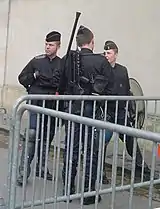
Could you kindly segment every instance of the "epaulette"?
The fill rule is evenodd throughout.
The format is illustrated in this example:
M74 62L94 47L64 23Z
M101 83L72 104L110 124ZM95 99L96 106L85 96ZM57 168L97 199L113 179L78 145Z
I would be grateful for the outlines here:
M46 57L46 55L44 54L40 55L39 55L34 58L36 59L42 59Z

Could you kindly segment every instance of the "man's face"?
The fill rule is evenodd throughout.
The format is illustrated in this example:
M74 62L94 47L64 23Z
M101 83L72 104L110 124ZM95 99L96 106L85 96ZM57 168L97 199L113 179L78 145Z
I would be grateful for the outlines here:
M45 51L46 55L51 56L56 55L57 51L60 47L60 44L57 42L45 42Z
M108 50L104 50L106 51L104 53L106 58L110 64L114 64L116 61L117 57L117 53L112 49Z

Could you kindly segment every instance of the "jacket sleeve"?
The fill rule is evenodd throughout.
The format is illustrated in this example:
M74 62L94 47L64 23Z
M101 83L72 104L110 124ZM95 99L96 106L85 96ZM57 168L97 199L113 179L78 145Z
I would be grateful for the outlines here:
M128 109L130 114L130 117L133 119L135 117L136 111L136 105L135 101L129 101L128 105ZM126 78L126 96L133 96L133 93L131 92L129 79L128 72L127 68L125 66Z
M129 96L131 95L130 88L130 84L129 80L128 71L126 67L125 66L126 78L126 95Z
M102 73L104 76L106 80L106 87L104 91L104 94L109 95L113 95L114 93L114 77L111 65L109 63L106 59L105 57L104 60L102 64Z
M63 95L66 91L67 87L68 79L66 75L67 64L66 57L67 56L64 56L61 61L61 65L60 78L59 86L58 90L59 94Z
M19 83L25 87L26 89L35 81L34 74L33 60L31 60L24 68L20 74L19 73L18 79Z

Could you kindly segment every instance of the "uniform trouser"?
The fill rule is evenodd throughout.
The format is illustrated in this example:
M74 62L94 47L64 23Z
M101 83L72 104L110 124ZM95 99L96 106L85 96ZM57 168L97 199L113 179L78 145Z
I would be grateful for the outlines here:
M34 157L35 152L36 136L37 122L37 114L32 112L30 114L30 126L28 132L29 140L28 138L27 149L27 178L29 177L31 169L30 166L32 161ZM48 120L48 116L44 116L44 122L43 137L41 137L42 123L42 116L40 116L39 132L38 137L39 141L38 142L38 155L36 161L37 159L37 169L39 168L40 160L41 149L42 151L42 162L41 169L43 170L45 166L45 160L47 144L47 138ZM20 175L23 176L25 159L25 136L23 141L22 148L22 152L19 169ZM49 150L52 142L55 130L55 119L53 118L51 118L50 126L49 143ZM46 101L45 103L45 107L48 108L52 109L53 107L53 102L51 101ZM37 103L38 104L36 105L41 106L41 102ZM41 139L42 140L42 150L41 148Z
M134 141L134 137L127 135L126 136L126 148L128 153L132 158L133 156L133 151ZM136 143L136 166L138 167L142 167L142 162L143 160L139 145L138 144L137 140ZM125 123L124 121L126 120L122 118L123 119L118 119L118 124L120 125L124 125ZM122 134L120 134L119 137L123 142L124 140L124 135ZM131 125L129 121L127 121L127 126L131 127Z
M133 157L133 153L134 139L132 136L126 135L126 147L128 154L132 157ZM138 167L142 167L142 160L143 160L141 152L137 141L136 144L136 166ZM117 120L117 124L121 125L125 125L125 118L118 118ZM119 137L123 142L124 140L124 135L122 134L120 134ZM106 147L107 145L111 139L112 135L111 135L110 139L108 136L107 140ZM127 124L127 126L131 127L131 125L128 119ZM111 134L105 133L109 136ZM103 154L106 154L106 150L105 148L105 153Z
M68 185L69 178L67 179L67 183L65 176L69 177L69 166L70 168L69 161L71 152L72 154L72 158L71 173L71 187L74 186L74 183L77 172L78 159L79 155L80 135L80 124L76 123L75 126L74 132L73 147L73 153L72 153L71 146L71 136L68 137L68 125L66 121L65 123L65 132L66 130L65 144L64 155L63 153L64 164L62 172L62 177L64 185ZM88 188L89 186L90 169L91 153L92 133L92 127L88 127L87 148L86 157L85 176L85 188ZM92 167L91 180L91 188L94 189L97 176L98 153L98 141L96 137L95 137L93 145ZM84 116L87 117L92 117L93 111L92 104L86 104L84 110ZM82 126L82 145L84 148L85 140L85 128L83 124ZM67 147L67 141L69 137L69 147ZM67 154L68 156L68 163L67 160Z

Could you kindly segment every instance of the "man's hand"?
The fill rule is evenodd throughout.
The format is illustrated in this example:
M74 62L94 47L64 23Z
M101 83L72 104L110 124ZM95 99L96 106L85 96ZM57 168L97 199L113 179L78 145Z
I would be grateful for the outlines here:
M39 71L35 71L34 76L35 79L39 77L40 74Z

